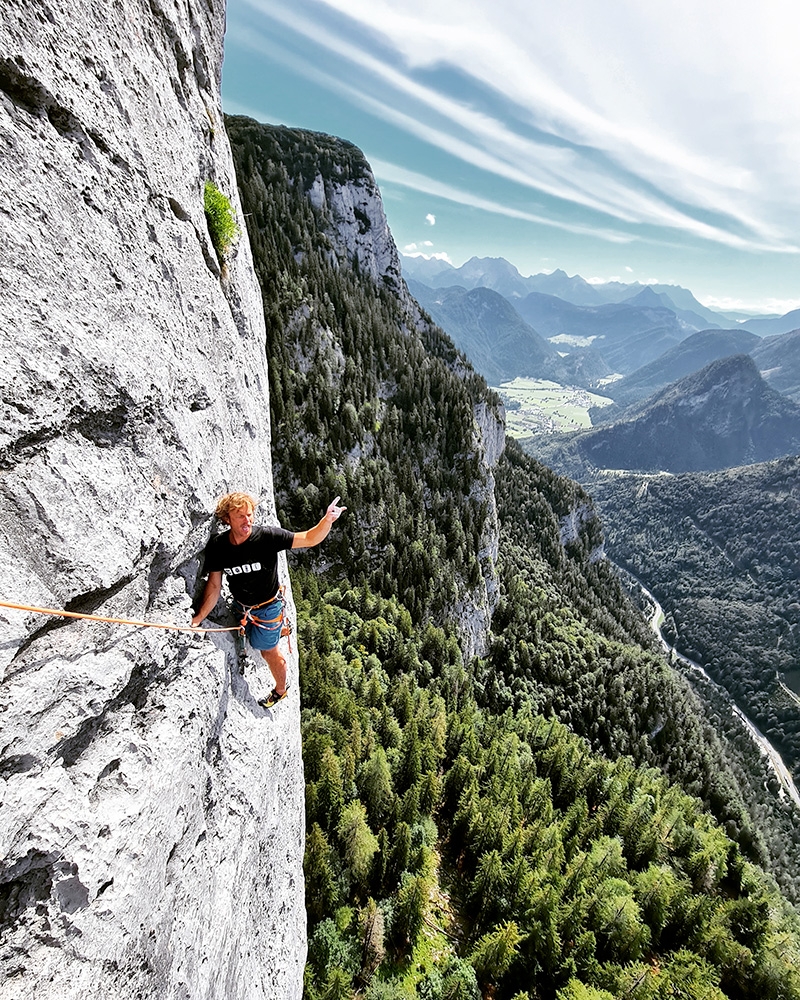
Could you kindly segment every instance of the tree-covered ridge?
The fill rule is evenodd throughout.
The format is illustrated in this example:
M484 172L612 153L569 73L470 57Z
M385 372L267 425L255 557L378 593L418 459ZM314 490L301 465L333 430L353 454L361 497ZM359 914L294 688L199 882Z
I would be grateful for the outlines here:
M571 494L576 504L588 502L578 486L560 478L510 443L495 475L501 536L499 561L500 600L492 622L492 640L488 657L476 667L476 692L481 702L499 709L528 704L536 711L555 715L606 755L629 754L640 765L655 766L692 794L699 796L750 857L767 866L793 900L800 898L800 840L792 801L780 797L776 779L729 707L709 685L704 685L702 705L686 678L667 665L644 621L621 595L619 581L607 560L591 558L601 537L599 521L588 521L575 541L559 546L560 522ZM605 521L613 538L621 521L609 509Z
M343 583L329 592L318 578L296 573L294 582L300 630L303 735L307 788L306 865L309 947L305 994L307 999L364 996L370 1000L462 998L629 997L800 997L800 927L771 882L744 857L700 804L652 769L637 769L629 759L607 760L555 719L538 716L526 708L497 715L478 708L454 638L431 625L416 631L403 605Z
M307 199L297 164L311 157L315 146L302 147L309 134L258 126L248 120L232 119L229 125L256 269L264 293L276 491L281 522L299 526L317 518L322 496L339 493L353 513L325 546L324 558L342 567L352 565L380 592L396 589L417 621L428 615L448 616L461 597L492 571L482 555L489 516L487 474L480 463L475 444L474 405L483 399L494 405L485 384L437 327L417 323L398 296L373 284L337 261L324 231L326 222ZM307 157L297 155L297 144L306 150Z
M702 663L783 754L791 769L800 764L800 705L782 686L781 676L796 677L800 659L800 633L797 626L800 605L800 458L793 458L712 474L692 474L643 480L639 477L624 477L597 484L593 491L605 514L610 552L615 561L642 579L661 602L667 615L665 631L681 653Z
M668 667L642 617L624 597L618 580L606 559L589 560L592 532L600 534L598 520L575 541L560 547L551 498L564 481L510 444L496 474L501 532L500 560L501 598L492 623L492 642L489 656L477 673L478 691L495 710L526 705L545 714L554 712L561 721L590 740L593 747L613 757L627 753L642 765L657 766L693 794L701 797L754 857L764 857L762 841L745 812L738 783L731 772L726 754L687 683Z
M285 164L292 184L297 177L301 180L300 190L303 194L311 187L319 175L335 178L342 183L361 181L372 176L369 165L360 149L346 140L323 133L305 129L274 127L269 127L269 152L275 162ZM247 131L263 149L264 126L245 116L229 116L226 120L226 127L229 133L239 136Z

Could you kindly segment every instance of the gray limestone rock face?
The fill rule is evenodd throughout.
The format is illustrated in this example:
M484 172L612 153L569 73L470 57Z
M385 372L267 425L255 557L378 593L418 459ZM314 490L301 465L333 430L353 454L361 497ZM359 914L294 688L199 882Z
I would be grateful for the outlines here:
M377 284L382 284L401 295L405 294L399 255L386 218L379 190L371 171L367 169L359 180L342 183L318 175L308 192L309 199L315 208L325 213L329 221L329 235L335 248L349 260L357 263L362 274L369 275Z
M274 518L263 313L246 237L241 235L221 267L204 216L203 185L209 180L228 197L244 231L218 95L225 7L196 0L120 0L102 5L83 0L21 0L4 8L0 34L0 274L0 543L1 601L122 618L188 625L197 588L198 556L208 538L215 498L229 489L245 489L261 499L264 519ZM292 694L271 712L256 705L272 682L262 658L249 654L244 668L231 633L195 634L62 618L0 608L0 998L299 998L305 949L303 794L296 656L289 654Z

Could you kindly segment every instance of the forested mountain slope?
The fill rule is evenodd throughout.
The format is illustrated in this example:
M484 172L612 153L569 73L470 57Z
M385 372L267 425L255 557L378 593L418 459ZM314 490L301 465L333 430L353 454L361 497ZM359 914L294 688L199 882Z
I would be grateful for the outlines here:
M800 407L765 383L750 355L740 354L722 358L664 388L643 401L629 405L610 424L570 434L538 435L526 442L525 448L563 473L587 481L600 470L668 471L673 473L723 469L795 454L800 450Z
M763 374L772 387L788 396L796 402L800 403L800 330L796 330L780 335L766 337L758 343L751 353Z
M497 523L491 467L503 445L499 401L444 334L427 319L399 281L399 266L368 166L355 146L314 133L264 128L248 119L229 119L229 132L238 155L240 189L246 202L256 270L264 290L275 460L277 465L279 515L284 524L299 525L314 519L322 495L341 493L352 512L323 554L337 572L348 571L378 590L396 592L418 620L434 615L459 626L462 637L483 635L494 598ZM326 193L322 175L334 178ZM355 229L348 228L348 216L356 221ZM315 208L307 191L324 210Z
M800 594L800 457L714 473L652 478L630 477L612 479L593 485L593 493L605 516L612 558L646 581L667 611L667 632L680 650L703 665L723 685L777 747L796 774L800 760L800 703L786 688L786 680L797 692L800 675L800 634L797 626Z
M409 278L409 289L418 301L467 356L475 368L494 386L520 375L544 376L545 372L565 372L556 348L525 323L509 302L499 293L487 288L467 289L457 286L432 289Z
M713 361L733 354L748 353L761 341L754 335L742 330L706 329L693 334L655 360L605 387L604 393L614 399L618 407L600 407L591 412L593 423L607 423L619 413L619 408L650 396L665 386L704 368Z
M544 337L552 337L566 333L573 337L587 338L593 347L614 371L627 374L656 358L685 338L687 331L682 327L673 311L660 305L639 307L628 303L606 304L595 306L576 306L555 296L534 292L514 304L520 315Z
M496 291L482 286L469 290L459 286L432 288L410 278L407 286L417 300L463 352L478 371L494 386L521 376L550 379L565 384L594 385L611 370L598 353L590 349L575 350L564 356L524 321L510 302Z
M302 673L308 832L306 870L310 933L307 997L351 997L358 988L373 1000L406 996L523 998L620 995L777 996L798 996L796 920L752 861L763 863L793 892L793 873L773 863L770 842L748 816L745 799L751 778L718 739L686 682L672 673L603 558L601 528L586 493L508 445L504 456L492 430L497 402L450 342L420 311L393 273L391 252L374 268L365 246L383 247L380 213L361 197L371 187L368 167L355 148L327 137L231 119L229 130L266 311L277 494L282 521L301 524L329 491L340 493L349 513L323 551L303 557L315 574L295 574Z

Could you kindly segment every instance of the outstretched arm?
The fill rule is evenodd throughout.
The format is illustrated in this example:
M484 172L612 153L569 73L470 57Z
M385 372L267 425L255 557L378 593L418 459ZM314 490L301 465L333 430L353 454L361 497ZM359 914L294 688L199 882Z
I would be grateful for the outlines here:
M319 544L327 537L330 532L332 525L347 508L343 506L339 506L340 496L337 496L328 507L324 516L313 528L295 533L292 549L306 548L313 547Z
M205 588L201 605L198 611L192 618L192 627L196 627L202 622L215 606L219 598L221 592L222 578L222 571L210 572Z

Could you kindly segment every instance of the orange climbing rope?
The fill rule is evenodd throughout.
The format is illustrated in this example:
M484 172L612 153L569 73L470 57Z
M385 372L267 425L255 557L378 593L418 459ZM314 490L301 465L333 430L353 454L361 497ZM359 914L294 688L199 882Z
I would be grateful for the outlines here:
M43 614L108 623L122 624L145 627L196 633L241 631L241 626L227 627L204 628L191 626L180 626L171 624L132 620L94 615L67 611L62 609L52 609L0 601L0 607Z

